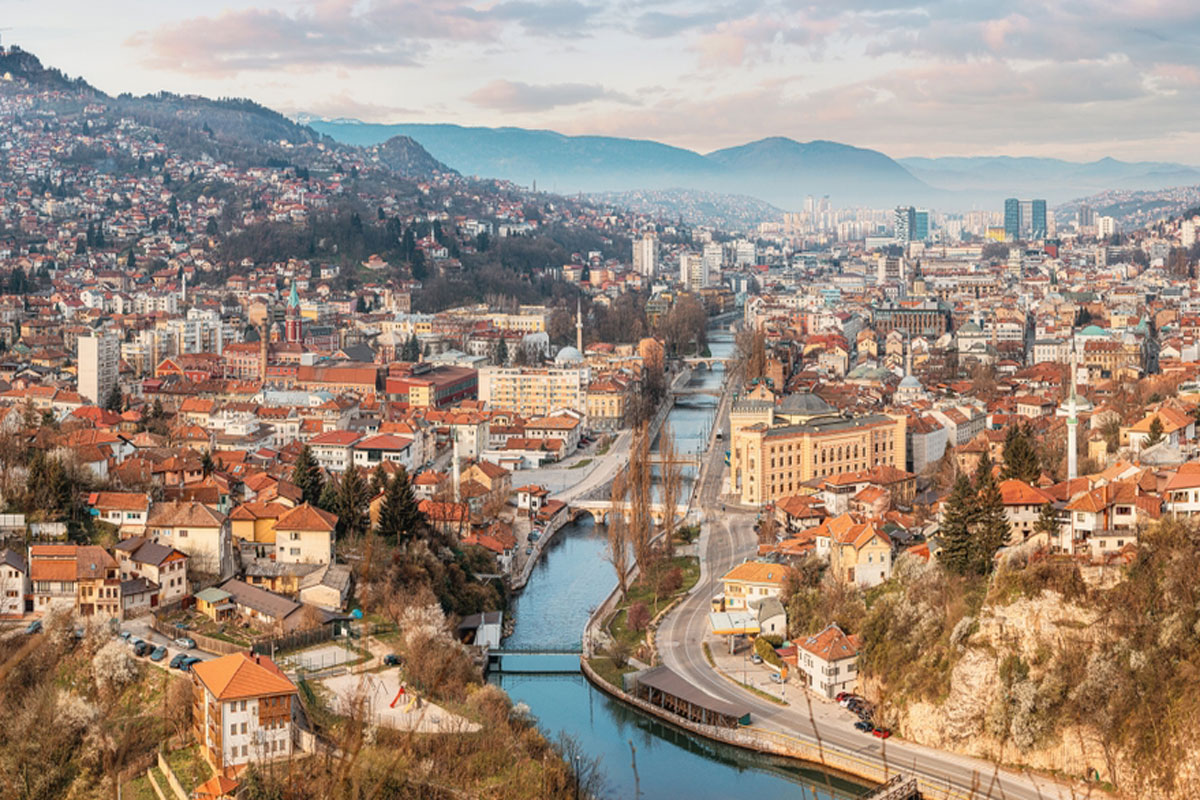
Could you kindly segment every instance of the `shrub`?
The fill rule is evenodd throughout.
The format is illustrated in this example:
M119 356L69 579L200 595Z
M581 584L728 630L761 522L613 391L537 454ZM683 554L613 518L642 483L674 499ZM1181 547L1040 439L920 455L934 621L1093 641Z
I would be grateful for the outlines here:
M781 667L783 663L768 638L760 635L755 641L754 648L756 653L767 663L778 668Z
M681 588L683 581L683 573L681 568L677 566L666 571L661 580L661 592L668 595L673 594Z
M640 632L645 630L649 624L651 618L649 610L645 603L640 601L632 604L629 608L627 614L627 624L630 630Z

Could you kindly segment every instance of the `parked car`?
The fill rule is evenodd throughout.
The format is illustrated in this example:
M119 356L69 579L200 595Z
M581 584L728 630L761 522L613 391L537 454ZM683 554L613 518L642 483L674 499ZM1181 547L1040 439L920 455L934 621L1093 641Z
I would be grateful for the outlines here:
M193 649L197 646L195 640L189 637L179 637L174 640L174 644L179 647L185 649Z
M156 662L161 661L167 655L167 647L160 645L154 648L150 655L150 660Z
M762 656L757 653L753 653L750 657L751 663L756 664L762 664L763 660Z
M780 684L784 683L784 680L782 674L778 672L773 672L770 677L771 681L775 683Z
M873 728L872 724L868 722L860 720L854 723L854 727L861 732L868 733L872 732Z
M400 657L395 654L388 654L384 656L383 661L384 665L389 666L398 666L401 662Z
M138 645L145 643L140 638L131 636L127 641L128 644L131 648L136 649Z
M131 636L131 632L126 630L121 630L118 635L122 641L128 642Z
M187 622L181 621L174 624L174 628L181 630L188 630L190 626Z
M178 653L169 661L169 666L174 669L182 669L182 663L190 657L185 653Z
M882 739L886 739L890 737L891 733L890 729L884 728L880 728L876 727L878 728L874 728L872 732L875 737Z
M840 692L836 695L835 699L840 705L847 698L852 696L852 693L844 692Z
M150 653L152 649L150 644L144 641L139 640L137 644L134 647L134 654L138 657L143 657Z
M83 639L86 633L85 628L81 627L74 628L74 637L78 640Z
M39 620L32 620L27 626L24 631L24 634L31 635L42 631L42 622Z
M199 657L190 656L183 660L179 669L186 671L190 671L193 665L202 661Z

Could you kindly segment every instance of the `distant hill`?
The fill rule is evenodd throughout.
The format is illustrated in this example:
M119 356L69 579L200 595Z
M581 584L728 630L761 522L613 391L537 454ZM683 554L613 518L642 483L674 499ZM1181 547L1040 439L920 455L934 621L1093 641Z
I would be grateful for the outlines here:
M445 173L454 171L436 159L417 142L409 136L393 136L381 144L368 148L370 152L378 156L383 163L396 173L410 177L428 177L437 172Z
M93 87L81 78L70 79L57 68L46 68L35 55L15 46L6 48L0 47L0 76L8 74L15 80L40 89L55 90L71 90L96 91Z
M346 144L369 145L399 134L412 137L439 160L462 173L506 179L560 193L682 189L751 196L786 209L800 208L806 195L834 194L840 203L860 203L929 202L940 194L882 153L831 142L799 142L784 138L768 139L706 155L652 141L599 136L568 136L551 131L516 128L488 128L438 124L373 124L347 120L326 121L305 117L311 128Z
M901 158L899 162L922 180L949 190L971 195L1043 197L1053 203L1114 189L1149 190L1200 183L1200 169L1188 165L1165 162L1124 162L1108 157L1090 162L1075 162L1051 158L995 156L985 157Z
M754 197L681 189L633 190L621 192L591 193L590 198L601 203L616 205L638 213L649 214L669 219L677 219L690 225L703 225L717 227L727 232L753 232L761 221L780 219L784 211Z

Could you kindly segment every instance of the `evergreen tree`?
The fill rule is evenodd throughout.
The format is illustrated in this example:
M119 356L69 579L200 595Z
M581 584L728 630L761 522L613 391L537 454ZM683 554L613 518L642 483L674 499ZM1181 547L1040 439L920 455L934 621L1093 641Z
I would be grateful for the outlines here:
M989 473L981 479L977 498L978 508L978 518L972 530L969 571L981 575L989 574L992 570L996 552L1007 543L1010 535L1010 528L999 486Z
M1041 474L1041 464L1033 440L1031 430L1013 425L1006 434L1003 456L1004 462L1001 474L1002 479L1018 479L1034 485Z
M126 265L128 268L132 268L136 265L134 249L130 249L128 253L126 261Z
M339 517L338 527L340 535L353 537L363 534L367 527L366 509L370 499L370 486L363 479L358 469L351 465L337 483L335 506L333 510Z
M1142 445L1144 449L1155 445L1163 441L1164 435L1164 429L1160 417L1156 414L1149 427L1149 433Z
M215 471L215 464L210 451L205 451L202 456L201 460L202 472L205 478L207 477Z
M116 413L121 411L123 403L123 397L119 387L114 384L104 401L104 408L109 411Z
M496 348L494 358L494 365L499 366L504 366L508 360L508 349L505 338L501 336Z
M310 448L305 444L294 466L291 481L302 491L302 502L307 502L319 506L324 482L318 465L312 455Z
M373 471L370 481L370 494L372 499L388 489L389 477L381 462Z
M995 480L993 472L994 466L989 453L986 447L977 465L974 477L974 482L977 492L981 492L990 484L994 484Z
M941 541L942 549L939 557L946 570L957 574L965 574L970 570L972 529L978 514L976 490L965 474L958 477L942 511L942 517L939 536Z
M408 362L418 362L421 357L420 344L414 332L405 343L402 349L401 360Z
M330 481L323 483L321 492L317 500L314 504L317 508L336 514L336 510L339 500L338 481L332 478Z
M1038 519L1033 527L1036 534L1044 534L1049 538L1051 543L1055 541L1059 535L1061 530L1056 511L1052 503L1047 502L1043 504L1040 510Z
M420 511L406 470L402 468L396 472L388 486L387 492L380 510L378 526L381 535L397 541L408 541L420 530L423 520L423 516Z

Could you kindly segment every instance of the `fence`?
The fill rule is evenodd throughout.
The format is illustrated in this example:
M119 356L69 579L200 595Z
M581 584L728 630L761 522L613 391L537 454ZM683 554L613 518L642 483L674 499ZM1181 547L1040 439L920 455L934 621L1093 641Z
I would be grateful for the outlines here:
M196 641L198 648L207 652L223 655L244 651L248 648L244 645L208 636L189 630L178 629L161 621L156 615L151 622L152 629L171 639L185 636Z
M302 649L311 645L333 640L333 626L328 624L319 627L290 633L268 639L263 639L255 642L251 648L254 653L271 656L275 653L289 650Z

